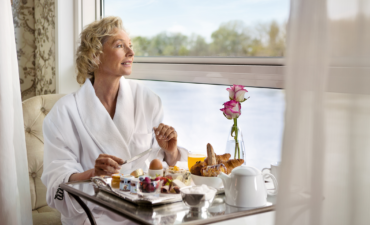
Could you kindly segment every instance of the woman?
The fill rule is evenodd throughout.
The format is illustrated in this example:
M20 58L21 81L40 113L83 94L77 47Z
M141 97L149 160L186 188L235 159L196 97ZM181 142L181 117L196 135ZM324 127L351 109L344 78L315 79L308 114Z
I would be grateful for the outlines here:
M173 128L161 123L163 116L163 111L160 98L148 89L123 77L131 74L134 56L131 41L123 28L121 19L117 17L108 17L88 25L81 35L81 43L77 52L78 82L83 85L77 92L65 96L56 103L45 119L43 124L44 140L44 171L41 178L47 189L47 199L48 205L57 209L62 213L62 222L68 224L81 224L86 217L83 211L75 201L65 194L63 199L54 198L60 184L65 182L85 180L97 175L110 175L121 171L130 172L138 168L147 169L151 160L157 158L172 166L179 160L187 161L187 150L177 147L177 133ZM152 152L131 164L120 165L125 161L150 148L153 148ZM95 208L93 212L97 211L93 204L88 203L89 208Z

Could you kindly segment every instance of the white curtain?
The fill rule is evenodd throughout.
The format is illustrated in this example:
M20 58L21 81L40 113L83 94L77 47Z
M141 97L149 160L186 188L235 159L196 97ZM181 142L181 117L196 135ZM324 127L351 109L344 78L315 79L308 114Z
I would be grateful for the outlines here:
M276 225L305 224L318 225L322 224L349 225L370 224L370 213L369 209L370 197L370 0L291 0L291 10L288 26L285 83L287 104L286 109L281 171L276 221Z
M17 60L11 4L11 0L0 0L0 81L0 224L18 225L32 224L32 218L27 157L23 125L23 119L18 69Z

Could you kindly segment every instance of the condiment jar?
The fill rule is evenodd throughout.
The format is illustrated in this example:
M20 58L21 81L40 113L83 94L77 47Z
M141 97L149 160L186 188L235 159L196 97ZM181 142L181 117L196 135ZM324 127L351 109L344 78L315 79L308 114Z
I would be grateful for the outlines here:
M119 179L121 179L120 184L120 190L123 191L130 191L130 189L131 185L130 187L131 179L135 178L132 176L123 176Z
M130 193L133 194L137 194L138 185L140 181L137 179L131 179L130 185L131 185L130 189Z
M112 175L111 186L112 188L116 188L119 189L120 187L120 174L114 174Z

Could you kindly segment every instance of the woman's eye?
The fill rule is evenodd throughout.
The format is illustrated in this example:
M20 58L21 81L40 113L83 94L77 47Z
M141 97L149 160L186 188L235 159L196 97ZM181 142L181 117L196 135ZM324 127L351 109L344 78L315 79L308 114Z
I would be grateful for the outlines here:
M120 44L121 45L117 45L117 48L122 48L124 46Z

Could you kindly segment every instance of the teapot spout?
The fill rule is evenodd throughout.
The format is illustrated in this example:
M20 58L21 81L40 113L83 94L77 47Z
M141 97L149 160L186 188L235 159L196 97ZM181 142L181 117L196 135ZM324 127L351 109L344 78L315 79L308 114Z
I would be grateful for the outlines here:
M219 179L220 177L222 181L225 188L226 189L228 189L228 185L229 186L231 182L228 181L232 178L229 177L231 176L226 174L222 172L218 175Z

